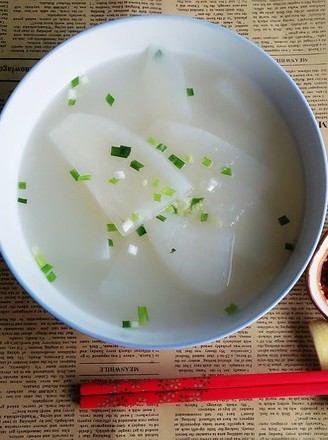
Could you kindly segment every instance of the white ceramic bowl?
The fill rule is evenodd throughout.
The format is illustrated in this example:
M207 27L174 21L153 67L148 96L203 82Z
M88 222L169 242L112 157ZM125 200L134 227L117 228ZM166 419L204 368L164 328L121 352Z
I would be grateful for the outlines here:
M316 122L307 102L291 78L270 56L246 39L222 27L199 20L180 17L155 15L119 20L97 26L79 34L60 45L41 60L25 77L13 93L1 115L0 128L0 234L1 252L13 273L24 288L38 303L59 319L81 332L104 341L132 347L167 349L186 347L217 340L245 328L273 308L291 289L303 272L318 242L326 210L327 187L326 160L323 142ZM103 320L72 302L55 290L55 285L47 282L41 275L25 243L23 230L18 216L17 192L18 172L26 144L26 140L47 105L64 86L79 72L84 72L104 61L143 50L155 40L159 45L181 52L201 53L213 59L220 59L254 81L266 94L281 112L294 134L304 166L306 192L305 197L305 213L297 247L285 267L273 283L249 305L228 318L210 319L198 325L181 323L174 328L158 330L153 326L150 331L147 326L134 332L129 332L114 323Z

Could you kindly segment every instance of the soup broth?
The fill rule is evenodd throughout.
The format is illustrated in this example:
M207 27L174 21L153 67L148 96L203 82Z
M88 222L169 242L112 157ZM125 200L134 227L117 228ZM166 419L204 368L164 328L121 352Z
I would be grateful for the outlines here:
M302 166L292 134L278 111L256 85L216 62L182 54L174 54L151 45L145 52L110 62L86 72L77 72L77 79L59 92L35 127L28 143L20 171L20 181L26 182L26 188L18 191L28 201L20 206L22 225L32 254L52 266L50 279L57 291L101 319L122 325L123 320L134 321L138 305L146 305L149 316L148 328L173 328L182 322L195 323L210 319L226 319L230 312L237 313L267 288L284 266L297 243L303 212L304 187Z

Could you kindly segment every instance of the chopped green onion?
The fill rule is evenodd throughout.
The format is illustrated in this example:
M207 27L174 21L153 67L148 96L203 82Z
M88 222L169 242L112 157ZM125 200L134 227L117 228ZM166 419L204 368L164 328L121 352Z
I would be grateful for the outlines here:
M158 59L162 58L163 55L163 51L160 49L158 49L154 54L154 59L158 60Z
M285 215L284 215L280 217L279 216L278 220L281 226L288 224L290 222L289 218Z
M157 193L154 193L153 196L153 200L157 202L161 202L161 194Z
M136 229L137 234L141 237L142 236L146 234L147 232L144 226L145 225L142 225Z
M188 96L194 96L194 89L192 88L186 88L187 97Z
M19 181L18 184L18 188L22 190L25 190L27 187L27 183L24 181Z
M190 164L194 162L194 158L192 154L187 154L185 157L185 163Z
M109 178L108 182L115 185L116 184L118 183L120 179L114 177L110 179Z
M53 266L47 263L45 264L41 267L41 271L44 273L48 273L53 267Z
M76 78L75 76L75 78L71 80L70 84L72 88L73 88L78 86L80 82L80 79L78 75Z
M131 328L131 321L129 320L123 320L122 323L122 327L125 328Z
M229 167L223 167L220 169L220 173L223 175L232 176L232 169Z
M151 183L152 186L154 187L158 187L160 183L159 179L153 179Z
M35 256L35 260L40 268L42 269L47 264L43 257L41 255L37 254Z
M163 222L167 219L166 217L160 214L156 216L157 219Z
M107 241L107 243L109 247L113 247L114 245L114 243L112 239L108 238Z
M170 253L175 253L176 251L175 247L174 249L173 247L170 251Z
M176 190L174 188L170 187L164 187L161 191L161 193L165 195L170 196L174 195L176 192Z
M173 213L177 214L177 209L174 205L170 205L164 210L168 213Z
M115 100L115 98L109 93L107 94L105 99L107 103L111 106L114 104Z
M117 226L116 228L115 224L111 223L109 224L107 224L107 231L110 232L116 232L117 230Z
M167 146L165 144L161 143L157 145L156 149L162 152L164 152L167 148Z
M207 167L211 167L213 162L212 161L212 160L205 156L203 159L202 164Z
M18 202L23 204L27 204L28 201L27 198L23 198L19 197L17 199Z
M137 212L133 212L132 215L132 220L135 222L139 220L139 213Z
M236 304L232 303L229 305L224 309L227 314L230 315L234 314L238 309L238 306Z
M286 242L285 245L285 250L292 251L294 251L295 247L293 243Z
M208 219L208 215L210 214L206 213L201 213L201 222L206 222Z
M123 170L119 170L114 172L114 177L118 179L125 179L126 177L125 172Z
M46 277L47 278L50 283L51 281L51 283L55 281L57 277L56 276L54 272L52 271L48 273Z
M211 178L206 188L209 192L213 192L215 188L219 185L219 182L215 179Z
M135 256L136 254L137 256L138 248L138 247L132 244L129 244L128 251L130 254Z
M134 160L130 163L130 167L131 167L137 171L141 171L139 170L144 167L144 165L136 160Z
M76 102L77 93L75 89L70 88L68 91L68 105L70 106L74 106Z
M78 181L80 176L79 172L74 168L70 170L70 174L74 179L74 180Z
M149 317L148 313L147 308L146 306L138 306L138 319L139 325L141 325L145 324L145 322L149 321Z
M173 154L171 154L168 159L179 169L183 168L183 167L185 164L185 162L181 159L175 155Z
M131 219L127 219L122 225L122 230L123 228L124 232L126 232L133 227L133 221Z
M91 175L79 175L78 179L76 180L81 181L87 181L91 180Z
M204 200L204 198L202 197L200 198L192 198L190 203L190 207L191 209L195 206L199 204L202 204Z
M131 151L131 147L123 145L118 146L112 146L111 149L111 156L126 158L130 155Z
M70 172L71 176L73 177L75 181L84 181L91 180L91 175L80 175L78 171L74 168L75 169L71 169Z
M148 136L147 142L152 145L154 146L156 144L156 140L151 136L149 138Z

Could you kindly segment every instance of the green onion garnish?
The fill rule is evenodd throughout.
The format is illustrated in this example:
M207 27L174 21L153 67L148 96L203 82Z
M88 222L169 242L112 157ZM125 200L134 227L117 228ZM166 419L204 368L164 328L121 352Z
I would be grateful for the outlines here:
M19 181L18 184L18 188L22 190L25 190L27 187L27 183L24 181Z
M170 196L174 195L176 192L176 190L174 188L170 187L164 187L163 189L162 187L161 193L165 195Z
M144 165L136 160L132 160L134 161L131 161L130 166L131 167L137 171L141 171L139 170L144 167Z
M151 183L152 186L154 187L158 187L160 183L159 179L153 179Z
M76 180L81 181L87 181L91 180L91 175L79 175L78 179Z
M160 214L156 216L157 219L163 222L167 219L166 217Z
M50 272L46 275L46 279L47 278L50 283L51 281L51 283L55 281L57 277L56 276L54 272L52 271Z
M78 180L80 176L80 175L76 169L74 168L70 170L70 174L74 179L74 180L78 181Z
M175 253L176 251L175 247L174 249L173 247L170 251L170 253Z
M177 209L174 205L170 205L164 210L168 213L172 213L177 214Z
M171 154L168 159L179 169L183 168L183 167L185 164L185 162L181 159L175 155L173 154Z
M68 106L74 106L76 102L76 99L71 98L69 99L68 100Z
M206 213L201 213L201 222L206 222L208 219L208 215L210 214Z
M154 193L153 196L153 200L157 202L161 202L161 194L157 193Z
M202 197L200 198L192 198L190 203L190 207L191 209L195 206L199 204L202 204L204 200L204 198Z
M203 159L202 164L207 167L211 167L213 162L212 161L212 160L205 156Z
M162 152L164 152L167 148L167 146L165 144L161 143L157 145L156 149Z
M76 77L73 79L72 79L70 84L72 88L77 87L79 85L80 81L80 79L78 75L77 77Z
M194 162L194 158L192 154L187 154L185 157L185 162L188 164L190 164Z
M194 89L192 88L186 88L187 97L188 96L194 96Z
M149 144L154 145L156 144L156 140L151 136L149 137L148 137L147 141Z
M126 158L130 155L131 151L131 147L123 145L118 146L112 146L111 149L111 156Z
M229 305L224 309L227 314L230 315L234 314L238 309L238 306L236 304L232 303Z
M122 327L125 328L131 328L131 321L129 320L123 320L122 323Z
M113 247L114 245L114 243L112 239L108 238L107 241L107 243L109 247Z
M28 201L27 198L23 198L19 197L17 198L17 202L24 204L27 204Z
M46 273L50 272L53 267L53 266L47 263L45 264L41 267L40 267L42 272L46 274Z
M149 317L148 313L147 308L146 306L138 306L138 319L139 325L141 325L145 324L145 322L149 321Z
M111 106L114 104L115 100L115 98L109 93L107 94L105 99L107 103Z
M285 215L284 215L280 217L279 216L278 220L281 226L282 224L282 226L288 224L290 222L289 218Z
M285 250L292 251L294 251L295 247L293 243L286 242L285 245Z
M162 58L163 54L162 50L160 49L158 49L154 54L154 59L158 60L158 59Z
M232 169L229 167L223 167L220 169L220 173L223 175L232 176Z
M145 225L142 225L136 229L137 234L141 237L142 236L146 234L147 232L144 226Z
M39 254L36 254L35 256L35 260L40 268L42 269L47 264L43 257Z
M114 185L118 183L120 179L113 177L114 178L110 178L108 181L109 183L114 184Z
M117 226L116 228L115 224L111 223L109 224L107 224L107 231L110 232L117 232Z
M78 171L74 168L75 169L71 169L70 172L71 176L73 177L75 181L84 181L91 180L91 175L80 175Z
M132 221L135 222L139 220L139 213L137 212L133 212L132 215Z

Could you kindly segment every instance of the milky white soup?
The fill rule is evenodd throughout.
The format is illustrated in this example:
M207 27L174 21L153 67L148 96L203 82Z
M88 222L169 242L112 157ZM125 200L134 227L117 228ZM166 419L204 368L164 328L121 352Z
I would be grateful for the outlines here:
M138 331L138 324L156 329L181 327L181 322L197 324L205 320L224 319L246 306L268 286L282 269L296 246L302 217L304 186L301 163L291 132L276 109L262 92L238 74L212 61L169 52L164 48L151 46L142 53L102 65L88 72L76 72L77 79L67 85L49 105L30 137L20 171L20 185L19 190L21 219L28 244L42 274L72 301L101 319L122 325L124 320L133 326L123 331ZM150 322L138 322L137 307L146 306Z

